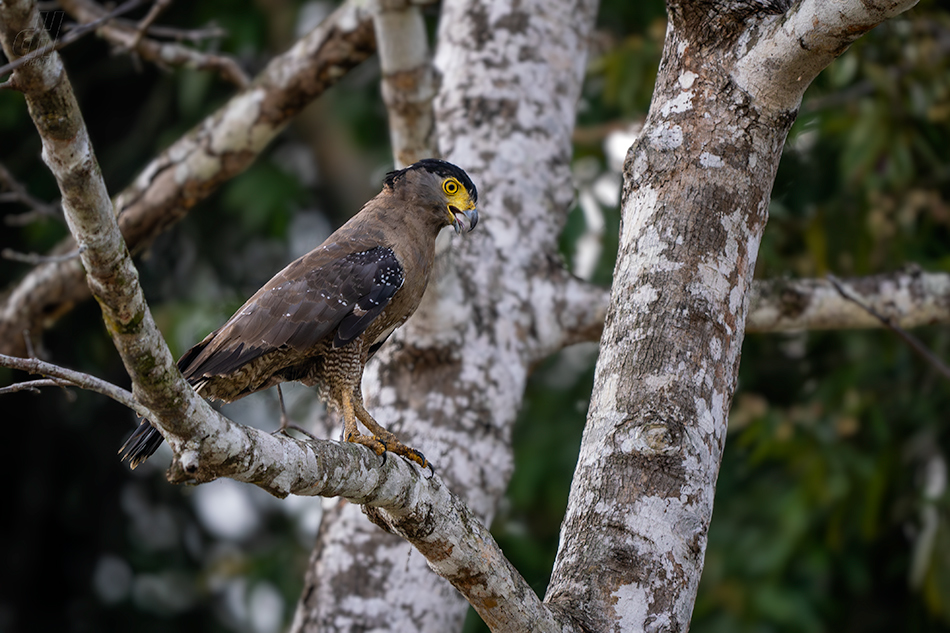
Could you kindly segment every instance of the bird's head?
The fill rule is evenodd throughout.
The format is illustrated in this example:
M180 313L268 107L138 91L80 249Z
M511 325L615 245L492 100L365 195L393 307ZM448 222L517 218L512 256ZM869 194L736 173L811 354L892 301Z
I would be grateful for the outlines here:
M403 169L388 173L385 180L386 186L411 198L415 198L425 206L436 210L442 226L449 225L453 226L457 234L461 232L463 226L459 216L464 216L468 222L468 231L473 230L478 222L477 197L477 189L465 171L453 164L439 159L424 159Z

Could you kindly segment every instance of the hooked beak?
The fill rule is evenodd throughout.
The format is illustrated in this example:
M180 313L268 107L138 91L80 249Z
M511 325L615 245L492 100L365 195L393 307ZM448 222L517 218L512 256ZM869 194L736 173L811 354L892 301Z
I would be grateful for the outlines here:
M454 206L448 207L452 217L452 225L454 228L457 235L461 233L462 229L462 223L459 218L460 215L465 217L468 222L468 232L470 232L474 229L478 222L478 211L476 207L462 211Z

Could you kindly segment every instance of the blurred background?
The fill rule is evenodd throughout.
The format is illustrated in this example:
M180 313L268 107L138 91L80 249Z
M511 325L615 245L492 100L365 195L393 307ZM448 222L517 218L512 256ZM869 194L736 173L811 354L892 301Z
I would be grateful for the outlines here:
M950 631L950 495L947 491L947 456L950 449L950 385L887 330L748 335L745 344L693 628L697 632ZM275 499L255 488L224 480L196 488L170 486L162 476L170 454L164 451L133 473L118 462L116 451L136 423L131 413L103 397L72 389L0 396L0 453L7 499L0 527L0 631L179 631L271 633L288 627L321 514L321 499ZM909 267L950 273L950 1L923 0L916 9L871 31L825 71L809 90L785 149L757 267L757 278L867 275ZM177 356L223 321L273 273L317 244L376 192L391 162L375 57L308 108L248 171L223 187L158 240L138 262L152 311ZM620 166L648 108L666 26L662 1L602 0L577 126L574 173L579 194L561 243L565 262L580 276L609 285L618 236ZM492 530L501 546L541 596L547 584L591 390L595 344L566 349L534 372L515 434L516 471ZM235 89L211 73L162 69L111 52L108 44L91 36L66 48L63 55L111 193L119 193L153 156L224 102ZM336 6L331 2L213 0L173 4L158 23L193 29L215 24L225 32L203 46L233 55L251 75ZM94 302L85 302L48 331L37 354L48 360L129 386ZM40 143L19 93L0 91L0 162L39 200L56 201L56 185L40 159ZM43 254L68 232L57 217L18 223L25 206L0 203L0 247ZM276 395L264 392L226 408L232 419L266 428L277 427ZM323 411L308 389L290 388L287 393L291 417L311 429ZM938 357L950 360L950 328L932 327L913 331ZM8 288L29 266L0 258L0 288ZM0 368L0 386L27 376ZM488 630L470 613L467 633Z

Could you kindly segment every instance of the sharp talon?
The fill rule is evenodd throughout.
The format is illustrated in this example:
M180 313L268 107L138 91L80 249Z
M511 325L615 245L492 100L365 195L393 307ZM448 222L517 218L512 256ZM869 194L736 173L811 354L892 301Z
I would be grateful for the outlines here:
M410 448L409 450L412 454L409 458L416 462L420 464L423 469L430 468L431 470L431 466L423 454L419 451L415 449ZM434 475L434 469L433 472Z

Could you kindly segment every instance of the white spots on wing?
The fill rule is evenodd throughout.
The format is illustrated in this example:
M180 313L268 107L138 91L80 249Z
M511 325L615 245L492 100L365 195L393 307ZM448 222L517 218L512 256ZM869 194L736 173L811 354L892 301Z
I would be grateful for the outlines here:
M288 318L291 317L291 313L290 312L286 312L284 315L284 317Z

